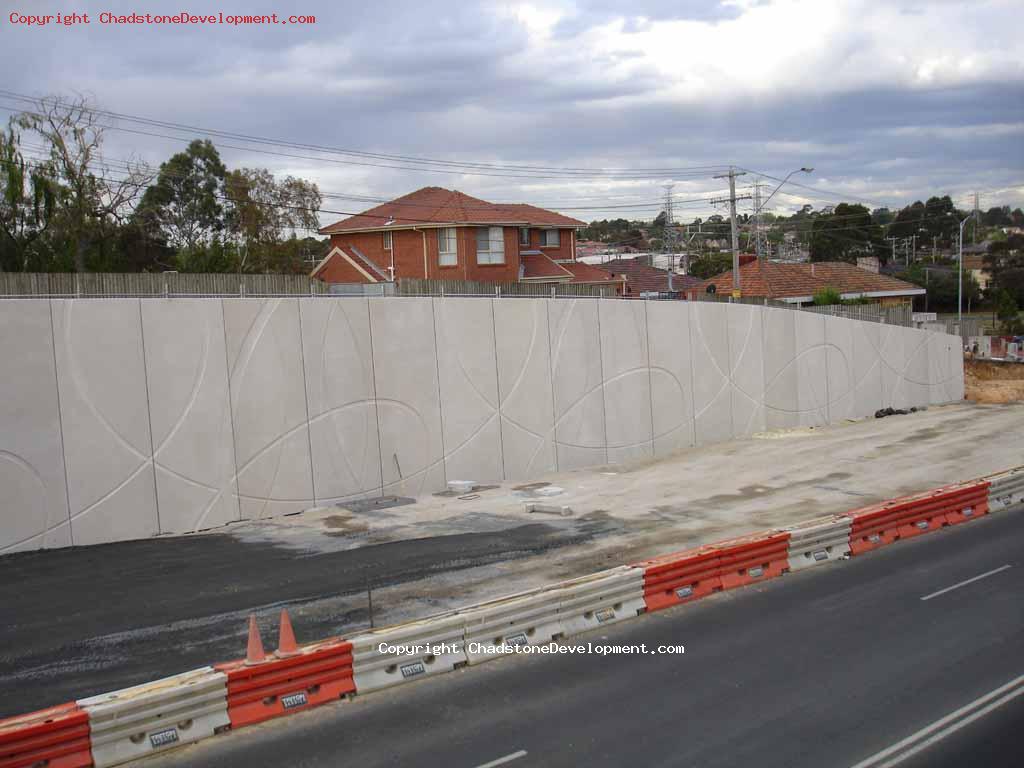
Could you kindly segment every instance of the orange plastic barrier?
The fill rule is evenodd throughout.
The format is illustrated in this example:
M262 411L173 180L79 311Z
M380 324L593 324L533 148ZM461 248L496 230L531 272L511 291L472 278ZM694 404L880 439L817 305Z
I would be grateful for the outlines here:
M788 532L765 532L665 555L636 564L644 569L644 600L648 611L659 610L698 599L718 591L732 589L762 580L779 576L788 571L788 545L790 536Z
M86 712L73 702L0 721L0 768L34 768L41 765L50 768L85 768L93 765L88 717Z
M269 656L263 661L254 663L243 660L214 665L217 670L227 674L228 714L233 728L257 723L276 717L310 708L339 698L354 691L352 645L344 640L336 639L297 648L294 654Z
M699 599L722 589L717 552L709 552L707 547L693 549L665 555L636 564L644 569L644 601L648 611L655 611Z
M850 537L851 555L858 555L893 543L901 539L910 538L947 526L965 522L988 513L988 484L985 480L947 486L934 490L883 502L846 513L852 520Z
M748 585L755 582L778 577L789 571L788 552L790 532L763 532L716 543L710 547L719 553L721 579L723 589L728 590Z

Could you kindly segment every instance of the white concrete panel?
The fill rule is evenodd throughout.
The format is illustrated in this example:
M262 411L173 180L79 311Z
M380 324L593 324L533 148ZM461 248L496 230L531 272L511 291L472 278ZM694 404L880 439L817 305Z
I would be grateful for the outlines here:
M690 301L650 301L646 302L653 416L653 449L656 457L663 457L695 444L693 413L693 377L690 342Z
M547 304L547 299L507 299L493 302L501 418L502 453L505 479L511 481L525 481L555 470L554 427Z
M240 512L242 519L259 519L300 511L315 505L312 475L298 305L297 298L281 299L223 299Z
M71 544L49 299L0 301L0 358L5 368L0 380L0 530L0 554L24 550L67 546Z
M838 317L825 316L825 329L827 372L828 414L830 423L834 424L859 415L855 410L855 385L857 373L855 366L855 335L857 327L865 323Z
M300 313L314 485L319 505L350 499L380 494L382 481L369 326L369 308L367 299L348 298L299 299Z
M53 301L54 334L73 544L80 545L149 537L159 532L139 299L87 299Z
M958 402L964 400L964 362L961 339L957 336L950 336L948 342L949 368L951 372L951 378L948 384L947 394L949 402Z
M763 309L764 389L765 416L767 429L787 429L799 426L800 422L797 386L797 356L795 327L797 311L778 308Z
M908 404L904 376L905 364L903 336L903 330L900 326L886 325L880 325L880 357L881 367L882 407L904 408Z
M598 304L596 300L548 300L549 328L551 340L552 375L557 461L559 470L598 465L607 461L604 403L602 388L602 370Z
M828 423L828 389L827 358L825 342L825 317L816 313L795 311L795 328L797 363L797 397L800 426L820 426Z
M653 439L651 385L651 374L648 361L646 301L627 301L612 299L599 299L604 407L607 440L608 462L612 464L651 458L653 454Z
M221 301L209 299L157 299L141 301L143 330L161 533L183 533L216 527L240 519L235 484L235 463Z
M962 354L959 349L960 343L959 337L939 332L929 334L929 403L936 404L952 402L962 399L962 393L958 395L959 390L962 389L962 372L957 365L957 357L962 362ZM959 388L957 381L958 377L960 382Z
M494 328L492 310L493 299L481 298L434 299L434 308L437 332L438 375L441 395L446 477L455 480L462 479L488 483L500 482L504 479L501 443Z
M929 375L930 371L929 360L929 331L910 328L902 329L904 337L904 351L906 363L904 378L908 402L910 406L925 406L929 404L930 392Z
M737 304L728 304L727 308L731 378L731 404L734 437L742 437L766 430L766 424L764 383L763 307Z
M730 379L731 364L729 346L728 319L728 307L725 303L695 302L691 308L690 330L694 380L695 435L697 445L719 442L731 439L733 435L732 416L732 387Z
M410 496L442 490L446 487L435 344L435 331L432 298L380 298L370 300L371 331L380 436L380 446L384 493Z
M854 322L852 327L853 345L853 400L852 409L855 417L866 417L883 407L882 386L882 364L880 354L881 324L869 322Z

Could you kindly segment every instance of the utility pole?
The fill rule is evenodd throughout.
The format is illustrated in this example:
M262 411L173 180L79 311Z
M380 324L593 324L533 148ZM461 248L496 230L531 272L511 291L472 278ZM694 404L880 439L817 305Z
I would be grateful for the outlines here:
M736 205L737 199L750 199L750 194L737 198L735 187L736 176L745 175L745 172L738 172L731 166L728 174L714 176L714 178L728 178L730 191L728 201L730 205L731 235L731 242L733 258L733 285L732 294L733 298L741 298L741 288L737 220ZM713 204L726 201L719 198L709 201Z
M973 215L975 222L975 226L973 232L973 244L977 246L977 240L978 228L980 217L979 200L979 196L976 191L973 195Z
M892 262L895 266L896 262L896 240L899 238L891 237L886 237L887 240L891 241L892 245Z
M668 290L673 292L673 275L675 267L674 246L675 232L673 224L674 220L672 200L672 195L675 184L669 183L664 186L665 192L665 212L666 216L665 229L665 243L669 252L668 275Z

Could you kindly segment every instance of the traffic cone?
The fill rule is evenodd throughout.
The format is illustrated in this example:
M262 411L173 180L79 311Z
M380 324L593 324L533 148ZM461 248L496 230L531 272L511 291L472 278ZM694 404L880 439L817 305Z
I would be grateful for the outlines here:
M247 649L245 663L248 665L260 663L265 660L265 654L262 642L257 625L255 614L249 616Z
M287 656L296 654L298 652L297 645L294 633L287 610L283 609L280 615L280 623L278 648L275 655L280 656Z

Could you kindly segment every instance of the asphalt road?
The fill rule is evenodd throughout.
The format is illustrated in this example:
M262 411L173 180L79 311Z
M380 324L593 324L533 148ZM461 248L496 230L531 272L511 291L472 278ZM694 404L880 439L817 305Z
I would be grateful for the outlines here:
M505 659L228 734L152 760L149 766L466 766L700 766L883 766L899 755L885 751L966 706L1024 676L1024 513L1017 510L924 536L864 556L654 614L582 637L583 642L614 644L685 644L686 654L621 656L573 655ZM1023 695L966 724L949 737L908 756L904 766L1021 766L1020 735Z
M598 533L592 525L564 531L538 522L501 531L425 537L324 553L243 541L226 534L147 540L0 556L0 718L103 692L135 685L211 663L244 656L247 614L258 611L265 644L274 647L279 609L288 607L301 640L320 639L368 626L366 588L413 582L430 574L455 572L480 565L534 555L555 548L584 542Z

